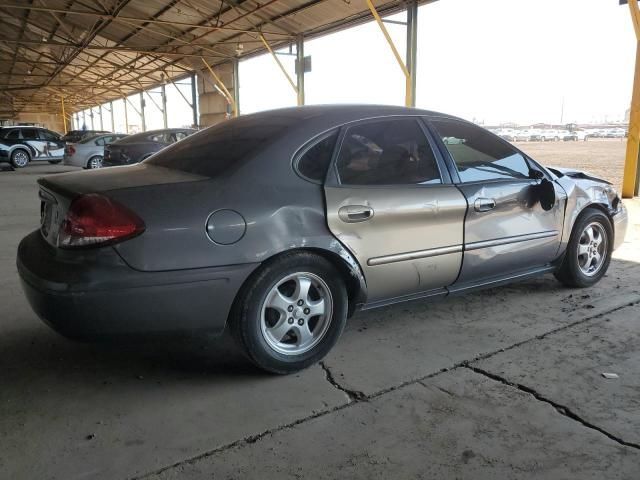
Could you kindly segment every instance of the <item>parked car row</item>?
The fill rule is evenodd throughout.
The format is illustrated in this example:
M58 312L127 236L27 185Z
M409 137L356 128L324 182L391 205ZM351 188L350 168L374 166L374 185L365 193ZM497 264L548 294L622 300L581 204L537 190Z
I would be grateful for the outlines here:
M576 129L572 130L560 129L510 128L499 128L495 129L489 129L493 133L510 142L516 141L520 142L525 141L586 141L590 138L623 138L627 136L627 132L624 128L602 129Z
M194 129L166 129L149 131L133 135L119 134L104 131L88 130L78 130L70 131L64 136L41 127L22 126L0 128L0 163L9 163L12 168L23 168L33 161L47 161L53 165L64 161L64 165L93 169L105 166L126 165L140 162L169 145L194 133Z
M568 130L544 129L535 129L529 128L523 129L504 128L500 129L490 129L493 133L508 141L578 141L586 141L590 136L588 132L584 130L576 130L572 131Z

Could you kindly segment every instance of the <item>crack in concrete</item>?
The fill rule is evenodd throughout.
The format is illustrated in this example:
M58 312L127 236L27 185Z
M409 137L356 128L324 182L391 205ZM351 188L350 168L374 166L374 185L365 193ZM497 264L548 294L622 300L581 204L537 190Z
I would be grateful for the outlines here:
M327 381L335 388L345 393L348 398L349 402L356 402L360 401L367 400L367 396L363 392L350 389L346 388L336 381L334 376L329 367L325 363L324 361L320 361L319 364L324 371Z
M425 386L424 381L450 371L460 368L476 369L481 370L476 367L471 367L470 364L516 348L533 341L542 339L548 336L602 317L620 310L640 304L639 299L594 315L548 331L544 333L516 343L504 348L478 355L474 358L455 363L449 367L445 367L419 378L408 380L399 384L383 389L368 395L363 392L348 389L339 384L335 379L332 372L322 360L319 364L325 373L327 381L335 388L345 393L349 399L348 403L315 413L292 422L269 429L257 434L247 436L198 455L177 462L154 471L131 477L131 480L138 480L151 477L186 464L191 464L227 450L254 443L269 435L298 426L311 420L322 417L352 406L358 403L366 402L384 395L418 383ZM640 449L640 445L623 441L603 430L584 421L564 406L558 405L557 410L570 419L572 414L577 421L588 427L598 431L620 444L634 448ZM522 385L522 390L535 396L532 390ZM541 401L545 401L555 407L551 401L540 398ZM487 376L494 375L487 372ZM510 385L505 379L505 384Z
M566 417L579 423L585 427L599 432L620 445L640 450L640 444L626 441L619 437L592 423L582 418L568 407L546 397L534 389L519 383L512 382L501 376L478 367L467 364L463 366L477 374L482 375L490 379L528 394L532 396L537 400L551 405L557 412Z
M279 432L285 430L290 429L307 422L337 412L354 404L354 402L349 402L335 407L317 412L311 415L280 426L275 427L256 434L250 435L229 443L220 446L216 448L174 463L156 470L131 477L130 480L140 480L161 474L172 469L179 468L184 465L191 464L225 451L255 443L265 437Z

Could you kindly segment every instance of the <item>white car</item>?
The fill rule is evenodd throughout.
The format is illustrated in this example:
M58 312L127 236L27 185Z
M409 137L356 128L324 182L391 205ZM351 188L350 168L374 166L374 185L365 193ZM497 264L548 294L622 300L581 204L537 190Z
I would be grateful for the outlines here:
M515 140L518 141L530 141L533 134L533 131L530 129L522 129L524 130L519 130L514 133Z
M587 141L589 134L587 131L579 129L580 130L576 130L568 132L563 136L563 140L566 141Z
M539 137L541 141L559 141L561 137L560 136L560 132L557 130L547 129L549 130L542 130L540 133L540 137Z

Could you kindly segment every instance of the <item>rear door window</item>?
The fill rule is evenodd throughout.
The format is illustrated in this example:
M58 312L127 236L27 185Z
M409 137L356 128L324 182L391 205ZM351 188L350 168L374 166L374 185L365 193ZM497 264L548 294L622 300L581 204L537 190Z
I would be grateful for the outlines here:
M37 131L34 129L21 129L22 134L22 138L28 140L34 140L38 138Z
M342 185L422 185L442 183L435 156L420 125L415 118L404 118L369 122L349 127L342 142L337 164L338 176Z

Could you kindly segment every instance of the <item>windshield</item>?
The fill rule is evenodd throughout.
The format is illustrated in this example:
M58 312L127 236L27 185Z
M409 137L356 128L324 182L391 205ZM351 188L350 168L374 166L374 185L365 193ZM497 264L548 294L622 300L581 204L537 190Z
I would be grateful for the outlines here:
M296 118L276 115L269 116L261 115L257 116L250 115L226 121L197 133L162 150L145 162L173 169L210 177L218 176L233 166L240 164L271 144L278 139L290 128L296 123Z

